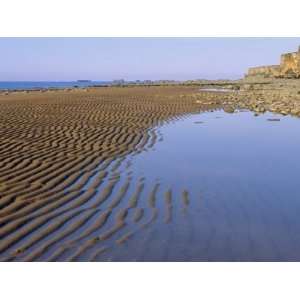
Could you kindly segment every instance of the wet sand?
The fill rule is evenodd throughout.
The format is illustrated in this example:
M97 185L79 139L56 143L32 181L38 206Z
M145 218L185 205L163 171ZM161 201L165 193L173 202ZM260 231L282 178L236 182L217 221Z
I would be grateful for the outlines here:
M163 215L162 220L166 223L172 222L174 211L172 190L168 189L161 191L166 208L160 213L156 203L160 184L155 184L150 190L144 191L144 177L138 182L132 182L131 174L125 170L119 171L121 164L129 154L133 156L145 151L149 151L161 137L156 129L158 125L181 117L187 114L208 110L217 106L215 103L199 105L191 95L196 92L196 87L139 87L115 88L111 87L80 90L69 90L38 92L13 92L0 94L0 151L1 155L0 170L0 261L57 261L98 260L113 247L119 247L157 222L159 213ZM186 213L189 203L188 192L182 190L182 210ZM142 191L147 200L147 207L139 205Z
M162 164L155 159L151 164L151 171L140 170L136 172L137 158L143 159L148 157L160 142L164 143L163 126L186 120L196 113L210 112L221 109L229 113L250 109L256 114L262 114L267 111L293 115L300 102L298 88L290 89L284 86L280 89L260 85L247 90L239 82L240 88L225 92L206 90L200 91L198 86L106 87L98 88L0 93L0 154L0 261L171 261L186 260L207 261L300 260L297 254L300 243L293 235L287 236L286 232L297 232L299 226L294 214L298 209L297 203L290 204L292 209L282 207L286 201L271 202L273 195L284 198L296 188L291 177L288 182L277 179L282 184L274 186L270 175L263 178L270 178L270 186L277 192L268 193L263 186L257 183L250 187L248 179L237 186L226 177L216 166L212 182L199 171L206 165L198 156L192 161L198 171L191 173L180 164L180 157L173 158L169 149L164 159L170 164ZM179 153L187 153L184 149L185 145L199 151L205 147L201 146L202 139L183 143L172 146ZM192 122L200 133L210 123L203 115L195 115ZM218 149L225 145L214 145L211 140L208 153L217 153L208 159L213 163L219 156ZM266 116L266 123L280 125L281 116ZM161 182L158 178L160 174L165 175L172 172L173 182ZM288 221L281 214L284 209L288 214ZM191 186L202 190L197 195ZM201 137L197 130L191 138ZM222 120L217 114L213 119ZM248 199L245 203L241 204L241 199ZM269 204L272 209L265 209ZM293 219L293 226L288 223ZM240 218L240 214L248 217Z

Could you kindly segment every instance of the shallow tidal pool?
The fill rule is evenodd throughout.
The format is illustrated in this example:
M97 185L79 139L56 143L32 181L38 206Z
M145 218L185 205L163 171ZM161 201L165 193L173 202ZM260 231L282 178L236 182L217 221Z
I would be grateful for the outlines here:
M117 249L105 257L113 260L180 261L289 261L300 260L300 210L299 187L300 162L299 158L300 148L300 119L288 116L280 116L269 113L257 116L248 111L240 111L231 115L221 110L217 111L190 115L157 128L159 140L152 148L131 158L130 173L134 180L145 177L145 185L159 184L155 205L160 216L166 209L165 197L168 190L172 195L171 218L168 223L158 217L142 234L135 235L131 241L123 245L123 251ZM182 203L182 197L189 199Z
M300 201L299 197L300 151L300 119L268 113L257 116L248 111L239 111L232 114L219 110L175 118L149 130L149 139L147 144L131 154L101 164L90 172L82 188L83 195L81 199L74 195L74 188L84 175L71 183L65 191L70 200L60 204L58 208L38 220L29 220L27 232L18 239L18 232L12 232L3 242L12 242L11 246L0 254L0 260L27 261L294 261L300 261ZM33 213L43 215L43 206Z

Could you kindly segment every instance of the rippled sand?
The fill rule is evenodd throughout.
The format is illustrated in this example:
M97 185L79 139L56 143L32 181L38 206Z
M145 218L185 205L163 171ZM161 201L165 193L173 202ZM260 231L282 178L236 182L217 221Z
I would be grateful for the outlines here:
M158 182L146 190L144 186L147 178L140 177L138 181L131 179L129 155L137 155L152 148L160 137L156 129L158 125L186 114L208 109L207 105L200 106L191 97L179 98L179 94L191 95L196 89L184 87L136 87L132 88L101 88L84 91L58 91L0 94L0 151L1 155L0 170L0 261L51 261L102 260L102 255L127 243L135 236L143 237L143 232L160 220L166 224L172 222L174 211L174 194L171 189L162 189ZM190 202L188 191L182 190L179 195L182 212L186 213ZM156 205L158 192L163 194L164 209L160 210ZM148 205L140 205L142 192L144 201ZM119 168L127 159L127 168Z

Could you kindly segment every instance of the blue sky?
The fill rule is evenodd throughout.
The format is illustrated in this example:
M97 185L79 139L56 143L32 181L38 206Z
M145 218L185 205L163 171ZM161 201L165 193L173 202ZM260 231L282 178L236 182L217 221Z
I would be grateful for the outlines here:
M300 42L300 38L0 38L0 55L1 59L0 74L0 81L13 81L74 80L80 79L107 80L122 78L129 80L142 79L177 79L181 80L203 78L215 79L226 78L237 78L242 77L248 67L267 64L279 64L280 53L297 51Z

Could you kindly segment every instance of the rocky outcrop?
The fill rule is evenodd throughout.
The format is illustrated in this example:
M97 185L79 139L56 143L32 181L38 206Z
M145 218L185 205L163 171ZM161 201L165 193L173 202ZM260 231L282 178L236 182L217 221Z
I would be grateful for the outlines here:
M256 76L271 77L275 77L280 75L280 66L278 65L273 65L269 66L264 66L249 68L247 76Z
M300 46L298 52L290 53L285 54L281 55L280 71L280 75L284 77L286 77L299 78L300 76Z
M195 94L195 104L206 105L218 105L224 109L224 111L231 113L235 112L236 110L245 109L253 111L256 114L262 114L268 111L278 114L287 115L292 115L300 118L300 79L269 79L267 83L266 80L262 81L257 80L256 82L251 83L247 80L243 80L234 83L241 87L237 90L231 90L231 92L222 93L214 91L214 87L212 84L212 91L202 91L201 89Z
M280 65L276 65L264 66L249 68L248 72L245 77L253 77L276 78L300 78L300 46L297 52L282 54L281 56Z

